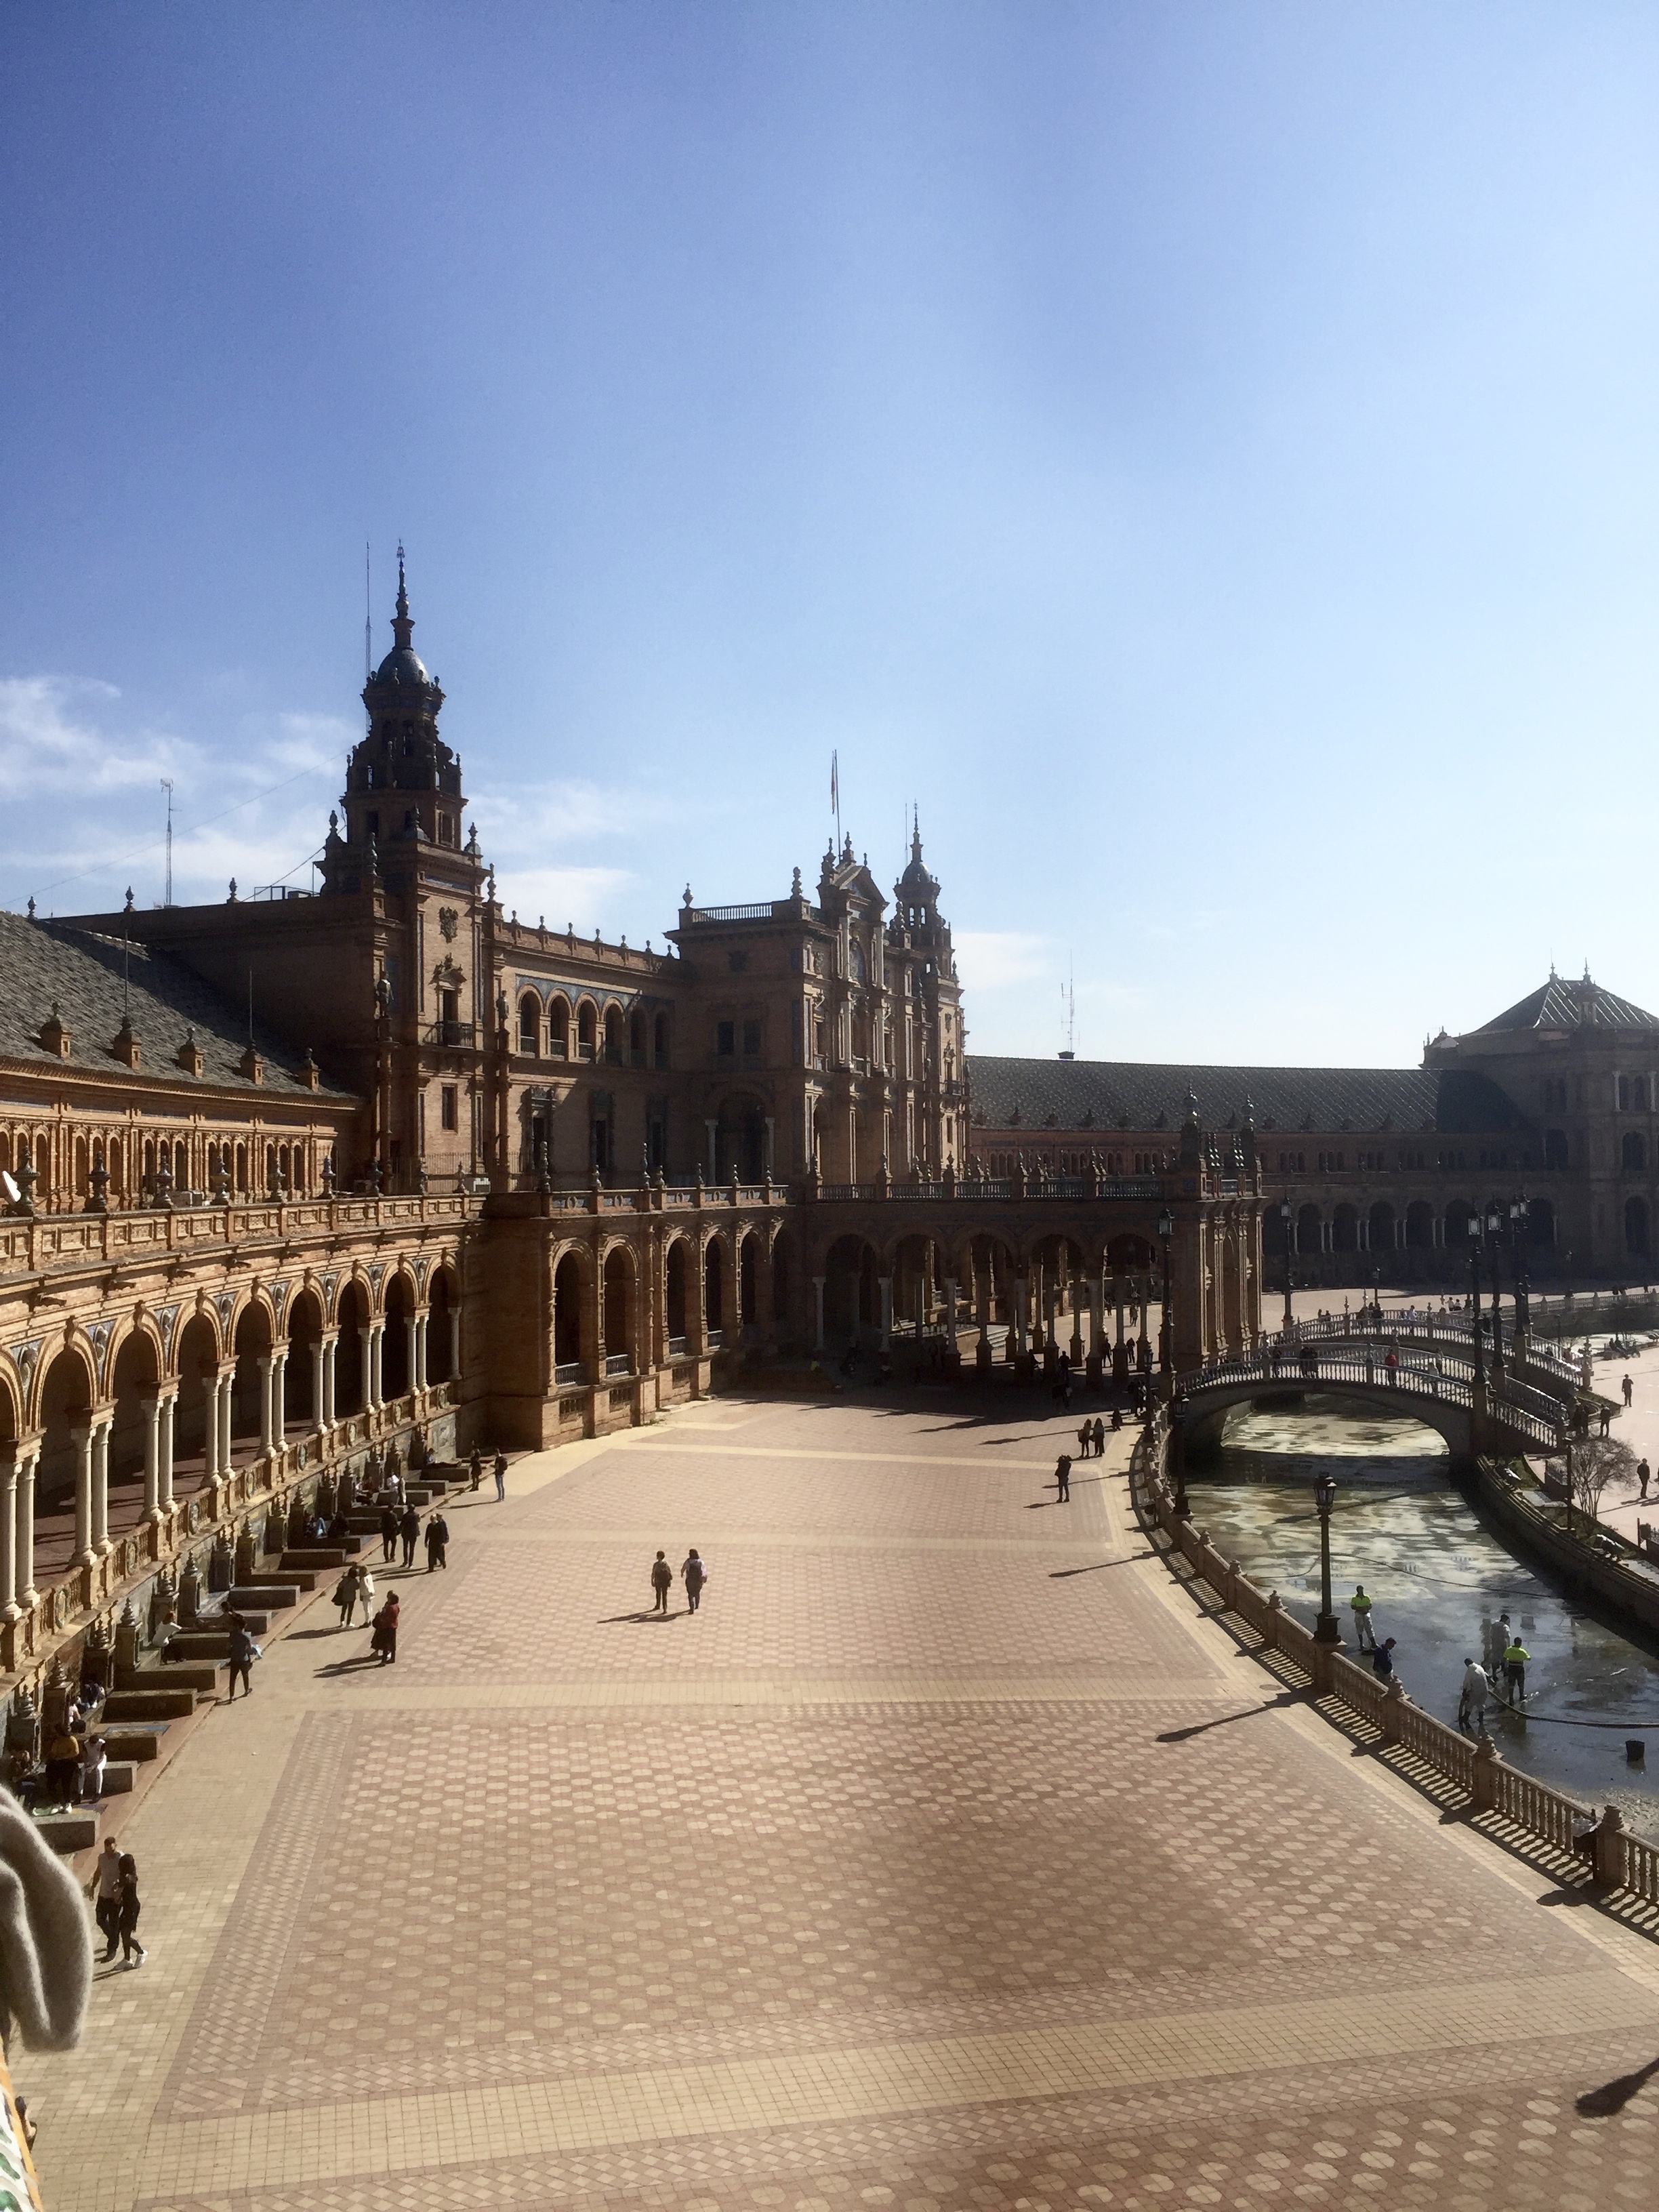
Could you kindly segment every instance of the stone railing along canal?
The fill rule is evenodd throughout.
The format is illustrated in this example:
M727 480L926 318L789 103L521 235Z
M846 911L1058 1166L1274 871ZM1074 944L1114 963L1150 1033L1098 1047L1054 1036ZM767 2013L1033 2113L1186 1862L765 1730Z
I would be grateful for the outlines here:
M1490 1814L1587 1862L1597 1888L1629 1892L1659 1905L1659 1848L1629 1832L1616 1806L1607 1806L1598 1821L1595 1811L1504 1762L1489 1735L1474 1741L1413 1704L1396 1677L1385 1685L1373 1673L1316 1641L1313 1632L1284 1607L1276 1591L1265 1593L1209 1542L1206 1534L1179 1516L1164 1474L1169 1437L1166 1411L1160 1407L1136 1441L1130 1463L1131 1496L1143 1528L1158 1530L1240 1621L1307 1678L1316 1699L1332 1699L1376 1731L1384 1746L1400 1746L1467 1796L1472 1814Z

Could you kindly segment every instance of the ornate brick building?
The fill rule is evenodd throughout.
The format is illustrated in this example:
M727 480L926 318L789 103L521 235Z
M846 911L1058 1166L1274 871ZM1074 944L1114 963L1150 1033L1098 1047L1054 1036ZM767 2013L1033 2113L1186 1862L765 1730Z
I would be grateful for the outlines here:
M315 894L118 912L48 922L0 915L0 1665L19 1670L216 1534L256 1538L316 1474L416 1439L441 1456L482 1440L534 1446L650 1418L676 1397L708 1389L716 1363L774 1350L931 1341L943 1360L1073 1356L1116 1368L1154 1357L1145 1309L1166 1259L1175 1292L1165 1342L1176 1365L1253 1344L1260 1324L1261 1183L1250 1133L1217 1139L1188 1118L1165 1170L994 1179L966 1174L966 1033L951 933L917 833L890 902L848 840L824 853L815 888L740 907L683 905L662 948L587 939L506 914L466 814L462 763L439 732L445 694L418 658L401 566L392 648L365 687L366 735L351 750ZM1125 1304L1140 1312L1139 1346L1125 1340Z

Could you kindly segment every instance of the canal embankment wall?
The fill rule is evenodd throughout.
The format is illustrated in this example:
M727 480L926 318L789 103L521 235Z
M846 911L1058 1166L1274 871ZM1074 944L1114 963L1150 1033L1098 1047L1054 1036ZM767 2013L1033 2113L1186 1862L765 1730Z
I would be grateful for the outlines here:
M1608 1804L1601 1814L1505 1762L1485 1732L1474 1740L1413 1704L1397 1677L1386 1683L1343 1656L1340 1645L1325 1645L1284 1606L1276 1591L1264 1591L1210 1542L1206 1533L1178 1512L1168 1478L1170 1431L1167 1409L1158 1406L1134 1443L1129 1471L1132 1504L1150 1543L1167 1559L1179 1559L1216 1594L1229 1626L1247 1649L1273 1656L1274 1671L1300 1677L1328 1717L1357 1727L1384 1749L1408 1753L1464 1798L1471 1819L1518 1830L1582 1864L1598 1890L1628 1893L1650 1906L1659 1906L1659 1848L1626 1830L1619 1807Z

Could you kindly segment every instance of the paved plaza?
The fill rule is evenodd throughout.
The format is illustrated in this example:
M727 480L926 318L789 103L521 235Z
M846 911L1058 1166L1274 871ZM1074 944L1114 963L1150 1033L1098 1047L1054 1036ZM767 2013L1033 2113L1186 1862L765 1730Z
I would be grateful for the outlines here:
M39 2156L51 2212L436 2212L662 2207L682 2212L1035 2212L1178 2205L1597 2208L1659 2203L1659 1949L1411 1791L1247 1660L1151 1558L1127 1515L1125 1436L1074 1471L1068 1507L1051 1487L1064 1428L939 1391L884 1401L703 1404L647 1429L519 1462L504 1505L486 1492L452 1506L449 1571L410 1574L396 1669L359 1666L367 1632L337 1632L325 1601L258 1668L254 1698L210 1716L123 1833L144 1872L146 1968L100 1979L81 2051L18 2066L43 2122ZM712 1564L702 1612L651 1617L650 1559L697 1545Z

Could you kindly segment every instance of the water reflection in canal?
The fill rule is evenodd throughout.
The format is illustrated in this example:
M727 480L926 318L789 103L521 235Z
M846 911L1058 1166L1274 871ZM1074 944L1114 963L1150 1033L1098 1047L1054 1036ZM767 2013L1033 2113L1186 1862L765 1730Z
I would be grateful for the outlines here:
M1377 1636L1396 1638L1396 1669L1413 1701L1455 1725L1465 1656L1480 1656L1482 1615L1508 1609L1528 1650L1528 1721L1489 1712L1488 1725L1504 1759L1595 1806L1616 1802L1632 1826L1659 1838L1659 1658L1589 1615L1489 1534L1450 1481L1447 1449L1437 1435L1415 1422L1359 1417L1311 1394L1297 1408L1242 1408L1230 1419L1221 1449L1188 1484L1195 1522L1263 1588L1276 1588L1290 1609L1311 1626L1319 1598L1318 1524L1310 1492L1315 1474L1328 1467L1339 1485L1332 1528L1334 1598L1352 1657L1353 1626L1345 1601L1361 1581L1374 1599ZM1654 1776L1626 1764L1626 1735L1645 1735Z

